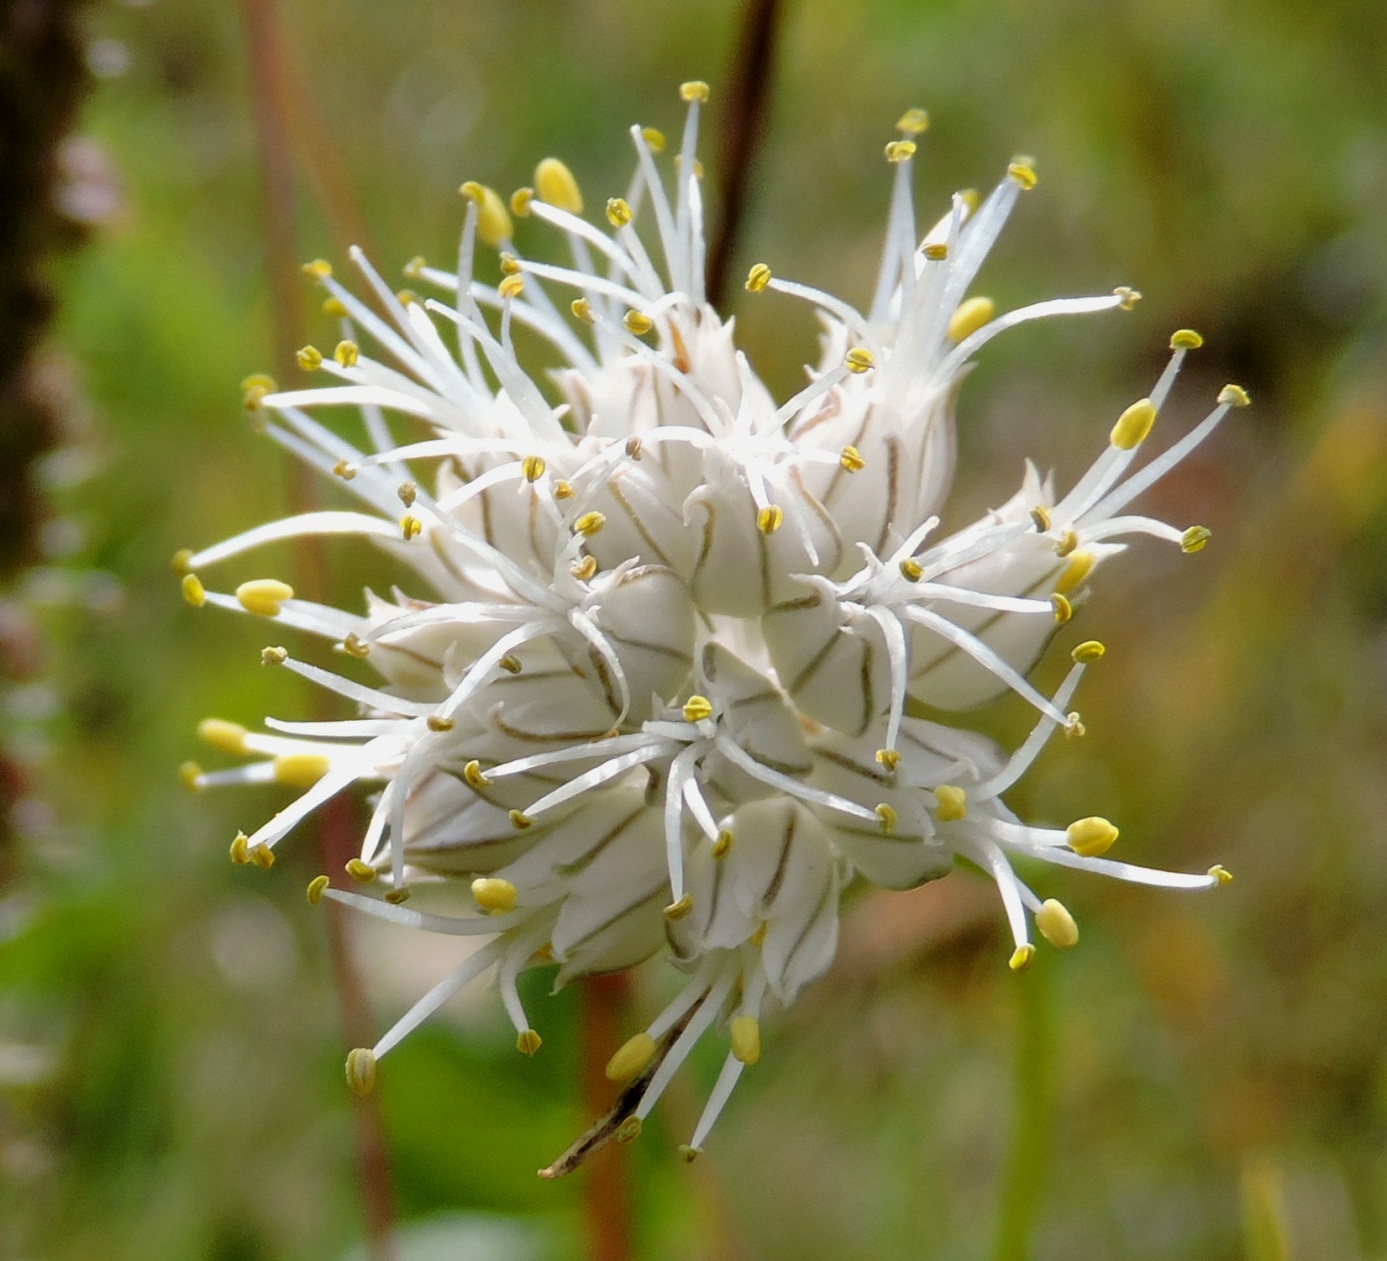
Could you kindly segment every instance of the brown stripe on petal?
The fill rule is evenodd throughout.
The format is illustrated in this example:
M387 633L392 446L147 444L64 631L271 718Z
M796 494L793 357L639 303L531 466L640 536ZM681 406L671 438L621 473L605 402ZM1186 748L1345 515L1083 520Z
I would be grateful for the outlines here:
M618 477L613 477L608 481L606 489L616 503L628 517L636 531L652 553L650 559L656 559L665 566L673 568L672 562L643 523L637 511L622 493Z
M893 436L886 440L887 456L887 480L888 490L881 532L873 550L879 555L884 551L895 519L899 491L900 461L900 444L898 439Z
M892 776L877 764L868 765L859 762L846 755L831 749L815 749L815 755L847 771L858 775L882 786L891 786ZM870 835L879 835L874 832Z
M783 884L795 838L798 821L798 812L792 809L784 830L781 851L772 877L761 900L762 911L766 914L771 910Z
M570 877L585 869L599 854L619 837L630 825L647 812L647 807L643 804L636 808L599 839L588 851L572 862L556 866L554 870L559 875Z

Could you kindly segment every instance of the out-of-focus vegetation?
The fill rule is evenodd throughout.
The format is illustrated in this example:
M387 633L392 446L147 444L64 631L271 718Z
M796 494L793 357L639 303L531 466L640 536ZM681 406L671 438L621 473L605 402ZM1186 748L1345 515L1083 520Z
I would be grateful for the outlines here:
M1041 173L982 278L1001 305L1132 284L1147 296L1132 315L1019 329L990 348L963 394L957 517L1011 493L1026 454L1072 478L1159 369L1170 330L1192 325L1207 337L1160 426L1165 435L1191 425L1225 379L1245 383L1256 402L1148 499L1155 516L1212 527L1215 542L1193 558L1149 546L1105 574L1078 628L1110 646L1080 699L1090 737L1055 748L1013 794L1024 815L1051 822L1099 812L1120 821L1127 858L1192 870L1223 861L1238 880L1218 896L1194 898L1047 875L1083 926L1078 950L1044 956L1053 1127L1041 1146L1034 1257L1137 1261L1387 1258L1387 385L1387 9L1378 1L1051 0L799 0L787 11L771 117L740 258L867 300L890 184L880 147L904 106L929 107L917 197L941 210L954 187L990 185L1015 151L1036 155ZM308 1260L364 1255L340 1030L320 912L301 897L318 861L310 845L288 846L271 873L226 862L231 834L277 808L273 791L188 798L176 778L199 717L297 716L314 702L256 664L256 628L181 603L167 558L286 511L295 475L244 423L237 382L274 362L246 35L234 3L127 2L89 11L93 85L82 130L124 189L96 240L58 273L62 351L95 423L100 472L54 491L54 561L13 593L43 611L52 672L3 696L5 738L39 769L0 897L0 1255L33 1261ZM840 961L767 1035L767 1048L696 1166L674 1156L713 1066L705 1060L632 1149L638 1255L651 1258L985 1257L997 1232L1012 1106L1018 993L990 886L960 873L915 893L858 899L847 910ZM514 188L551 151L568 159L593 201L626 188L629 122L677 126L679 80L725 78L740 12L730 1L281 2L281 38L294 82L301 256L341 257L342 221L364 224L382 271L454 249L462 178ZM575 997L539 998L545 1051L524 1060L485 996L458 1004L392 1055L382 1097L406 1257L553 1258L582 1256L581 1185L533 1178L586 1120L578 1095ZM352 940L380 1028L448 966L449 943L359 927ZM812 351L813 318L782 300L754 300L737 312L752 360L785 392ZM327 549L338 600L359 598L357 552ZM986 721L1008 740L1026 728L1025 707L999 702ZM116 576L126 599L83 609L95 572ZM306 292L303 318L318 340L332 335Z

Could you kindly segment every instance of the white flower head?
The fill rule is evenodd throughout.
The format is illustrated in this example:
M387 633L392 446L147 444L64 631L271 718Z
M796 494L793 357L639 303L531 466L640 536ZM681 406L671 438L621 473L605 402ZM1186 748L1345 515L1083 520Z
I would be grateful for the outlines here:
M1013 938L1012 968L1031 963L1033 931L1058 948L1078 941L1070 913L1033 892L1012 863L1058 864L1170 888L1209 889L1229 879L1223 868L1182 876L1103 858L1119 832L1100 817L1056 829L1025 825L1002 801L1054 732L1083 733L1069 702L1102 644L1082 642L1058 691L1046 696L1027 677L1055 631L1073 615L1098 567L1143 533L1197 552L1209 535L1126 512L1130 503L1206 437L1247 394L1229 385L1203 423L1144 464L1145 443L1197 334L1176 332L1169 365L1148 394L1121 414L1094 465L1063 495L1029 465L1013 499L951 536L937 528L955 462L953 403L967 366L992 337L1025 320L1131 307L1136 293L1045 301L1003 314L970 290L987 253L1036 172L1020 158L986 199L961 193L922 239L915 228L910 167L924 115L910 110L886 153L896 173L880 275L868 313L756 265L746 289L811 301L823 322L822 353L803 390L778 404L703 296L704 238L697 137L706 84L684 84L687 117L671 180L661 172L663 136L635 126L636 175L595 225L569 168L549 157L507 207L493 190L469 183L457 270L412 263L406 273L443 296L396 295L355 250L370 304L339 283L325 262L307 266L342 321L333 355L306 346L298 361L331 382L289 391L252 377L245 398L267 435L354 495L357 509L312 512L264 525L181 560L187 600L238 610L327 640L348 658L333 670L267 647L263 661L297 672L352 702L356 716L326 723L267 720L265 735L211 719L201 733L219 751L252 759L236 770L184 769L190 785L278 781L303 793L231 850L236 861L271 865L277 843L328 797L362 783L375 804L348 891L319 876L309 890L413 929L489 939L347 1067L354 1088L370 1089L379 1059L461 987L491 968L524 1053L541 1045L515 981L526 967L557 966L556 985L665 953L687 978L674 999L608 1066L622 1091L610 1115L549 1172L564 1172L606 1137L632 1137L696 1041L720 1028L729 1056L686 1151L698 1151L743 1069L760 1058L759 1017L827 969L836 948L840 895L854 875L893 890L917 886L965 859L995 879ZM223 595L200 576L268 541L322 534L364 535L399 560L401 586L353 613L299 599L282 581L252 578ZM955 715L1010 689L1036 708L1035 730L1009 757L966 727L924 720L922 710ZM512 211L565 238L571 264L534 262L516 245ZM520 362L511 334L517 323L546 338L563 367L539 374ZM500 252L500 286L473 278L478 243ZM316 411L345 405L360 414L354 437L326 427Z

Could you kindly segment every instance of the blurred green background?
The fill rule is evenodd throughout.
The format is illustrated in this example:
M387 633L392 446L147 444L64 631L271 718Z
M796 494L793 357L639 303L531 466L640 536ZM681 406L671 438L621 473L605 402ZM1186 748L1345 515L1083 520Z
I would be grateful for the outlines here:
M1011 493L1026 455L1072 479L1099 448L1116 411L1149 388L1176 326L1207 337L1160 424L1171 435L1197 421L1225 379L1244 383L1256 401L1145 501L1154 516L1212 527L1214 544L1193 558L1146 546L1108 570L1072 635L1110 645L1079 699L1090 737L1053 748L1011 800L1037 822L1101 812L1121 823L1126 858L1185 870L1226 863L1238 880L1218 897L1182 897L1054 871L1044 885L1079 917L1084 942L1017 981L992 887L963 873L917 892L853 898L837 965L766 1032L767 1047L695 1166L675 1156L717 1065L701 1057L627 1157L639 1258L979 1258L1005 1254L1003 1216L1038 1195L1029 1254L1039 1261L1356 1261L1387 1256L1387 225L1387 10L1379 0L1048 0L801 0L786 5L770 108L735 273L754 262L867 302L890 188L880 149L905 106L930 109L916 189L923 219L957 187L992 185L1014 152L1036 155L1042 185L1022 203L979 284L1004 306L1132 284L1146 295L1134 314L1020 329L990 347L964 392L954 521ZM229 837L277 808L274 791L188 797L175 774L201 717L298 716L315 702L257 665L257 628L182 604L167 558L286 511L295 474L244 422L238 381L276 363L246 25L231 0L127 2L87 10L91 90L65 167L92 239L53 272L61 306L49 364L71 387L68 445L46 463L48 560L8 593L48 635L47 665L0 696L9 752L31 770L0 892L0 1257L300 1261L365 1256L341 1030L322 918L301 896L319 861L307 837L269 873L226 862ZM360 230L387 276L418 253L442 261L456 245L463 178L513 189L548 152L567 159L594 203L627 186L630 122L677 128L679 80L711 80L709 169L743 11L728 0L658 5L627 0L281 0L277 30L292 95L299 256L341 258L343 232ZM531 999L546 1045L534 1061L518 1056L492 996L479 990L393 1053L381 1094L404 1258L571 1259L587 1254L582 1176L554 1185L533 1177L583 1125L577 995ZM375 1028L384 1029L454 958L449 943L351 925ZM813 319L780 299L737 310L746 349L783 394L813 353ZM336 599L354 603L364 580L353 548L328 549ZM1024 706L999 701L980 720L1009 741L1029 725ZM1009 1156L1019 1116L1041 1124L1038 1146ZM301 314L310 337L333 337L306 290ZM1017 1114L1017 1049L1037 1087ZM634 1007L648 1009L659 975L637 979Z

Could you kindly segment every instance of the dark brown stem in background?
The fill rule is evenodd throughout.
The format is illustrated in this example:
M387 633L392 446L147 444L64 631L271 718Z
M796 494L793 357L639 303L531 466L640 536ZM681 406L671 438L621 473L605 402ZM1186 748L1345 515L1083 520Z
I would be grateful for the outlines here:
M628 1261L632 1256L632 1204L626 1146L617 1142L595 1150L587 1160L583 1195L588 1261ZM631 1007L632 986L629 973L588 978L581 989L580 1044L582 1049L581 1078L583 1105L588 1115L600 1115L611 1103L612 1085L605 1076L606 1063L623 1042L623 1016Z
M289 379L297 372L293 351L304 341L303 299L297 244L293 161L289 146L289 108L286 66L271 0L240 0L249 47L254 113L263 186L268 278L272 297L277 372ZM357 1172L367 1239L373 1261L392 1261L394 1211L385 1130L378 1097L353 1098ZM329 953L338 997L342 1031L348 1048L372 1044L371 1024L360 976L352 957L342 908L334 903L326 906ZM318 815L319 852L324 871L339 871L355 850L350 804L339 796L325 805ZM327 587L327 567L322 549L309 544L300 551L297 577L304 586ZM295 512L310 508L313 497L312 485L302 469L293 494ZM341 213L328 216L338 224L351 217Z
M728 291L730 272L744 219L752 168L765 139L774 76L776 43L783 6L781 0L748 0L738 41L719 150L717 183L723 206L709 252L706 277L708 301L721 310Z

